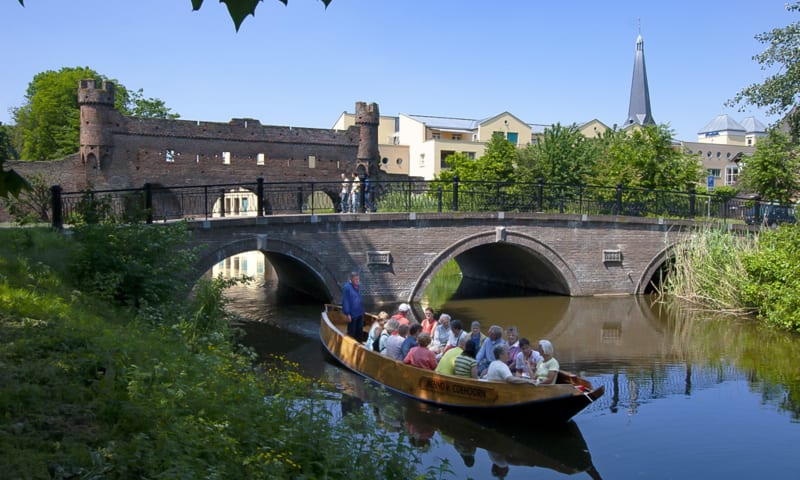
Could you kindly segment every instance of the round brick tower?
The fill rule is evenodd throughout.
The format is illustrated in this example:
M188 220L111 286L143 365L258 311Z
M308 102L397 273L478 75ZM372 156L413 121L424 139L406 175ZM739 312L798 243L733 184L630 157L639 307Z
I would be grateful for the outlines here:
M376 103L357 102L355 108L355 123L360 129L359 146L357 156L357 165L363 165L369 171L371 171L370 167L376 165L379 159L378 140L378 130L380 119L379 109Z
M80 154L82 162L86 165L99 169L108 165L111 158L111 152L113 147L112 122L114 107L115 92L113 83L105 81L98 87L95 80L87 79L79 81L78 96L78 102L80 106Z

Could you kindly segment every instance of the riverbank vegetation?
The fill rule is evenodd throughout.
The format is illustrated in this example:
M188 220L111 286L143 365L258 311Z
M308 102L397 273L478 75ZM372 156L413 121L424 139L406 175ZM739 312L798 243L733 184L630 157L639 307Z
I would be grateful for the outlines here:
M726 230L724 226L710 227L702 230L674 248L674 262L671 270L664 280L662 298L673 297L686 301L698 308L713 311L740 314L755 314L769 324L791 331L800 332L800 239L800 225L784 225L776 229L763 230L756 235L744 235Z
M97 225L78 228L69 236L35 228L0 230L0 461L5 479L254 478L434 478L434 472L415 473L420 467L413 449L397 434L383 433L371 426L364 411L342 416L322 395L326 388L295 373L290 365L279 362L255 369L251 352L237 344L224 309L223 280L201 280L190 300L185 297L192 280L184 275L194 254L182 247L187 235L185 226L129 226Z

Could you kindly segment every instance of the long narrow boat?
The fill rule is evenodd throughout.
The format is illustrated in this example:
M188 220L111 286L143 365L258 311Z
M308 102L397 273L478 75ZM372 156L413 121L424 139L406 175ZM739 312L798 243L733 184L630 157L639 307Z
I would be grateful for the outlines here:
M339 306L327 305L321 316L320 335L322 344L335 359L354 372L377 382L391 390L420 401L461 412L489 417L493 420L507 420L526 423L564 423L604 394L604 387L593 388L591 383L573 374L561 371L555 385L532 385L490 381L438 374L433 371L414 367L372 351L355 339L346 335L347 321ZM365 330L375 321L375 316L368 314L365 318Z

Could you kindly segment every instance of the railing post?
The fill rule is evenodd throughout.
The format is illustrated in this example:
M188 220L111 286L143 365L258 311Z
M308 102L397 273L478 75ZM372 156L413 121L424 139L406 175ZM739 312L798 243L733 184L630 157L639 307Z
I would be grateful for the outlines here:
M310 186L311 191L310 200L310 212L313 216L315 208L315 183L311 181Z
M209 216L208 195L208 186L204 186L203 188L204 192L204 220L208 220Z
M443 189L441 185L438 188L437 192L438 200L438 212L441 213L443 209Z
M542 177L537 178L537 212L543 212L543 185L544 181Z
M148 224L153 224L153 206L152 183L144 183L145 197L145 209L147 213L146 222Z
M618 183L616 186L615 215L621 215L623 210L622 209L622 190L623 186L622 183Z
M689 218L693 218L695 217L696 199L696 191L694 186L691 186L689 190Z
M407 185L406 198L406 208L407 212L411 212L411 208L412 186L412 182L413 181L409 180Z
M453 202L452 211L459 211L459 176L455 175L453 179Z
M264 179L261 177L257 177L257 216L260 217L264 216Z
M366 176L360 179L360 188L358 193L359 197L359 207L358 209L360 213L364 213L367 211L366 206L366 196L367 194L366 189L367 185L365 180Z
M225 217L226 213L225 206L225 189L221 187L220 192L220 217Z
M754 200L753 211L755 216L754 219L754 224L762 224L764 215L763 215L761 207L761 199L760 195L756 195L753 199Z
M299 213L303 213L303 201L302 186L298 186L297 188L296 199L297 206Z
M59 185L54 185L50 187L51 193L51 205L52 213L51 224L54 229L59 230L63 230L62 194L63 188Z

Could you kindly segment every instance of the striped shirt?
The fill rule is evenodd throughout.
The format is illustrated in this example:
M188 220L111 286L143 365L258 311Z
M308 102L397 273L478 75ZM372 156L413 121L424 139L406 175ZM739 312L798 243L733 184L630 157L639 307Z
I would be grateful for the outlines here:
M462 355L457 356L454 362L454 374L458 376L472 377L472 367L478 365L475 359L467 355Z

